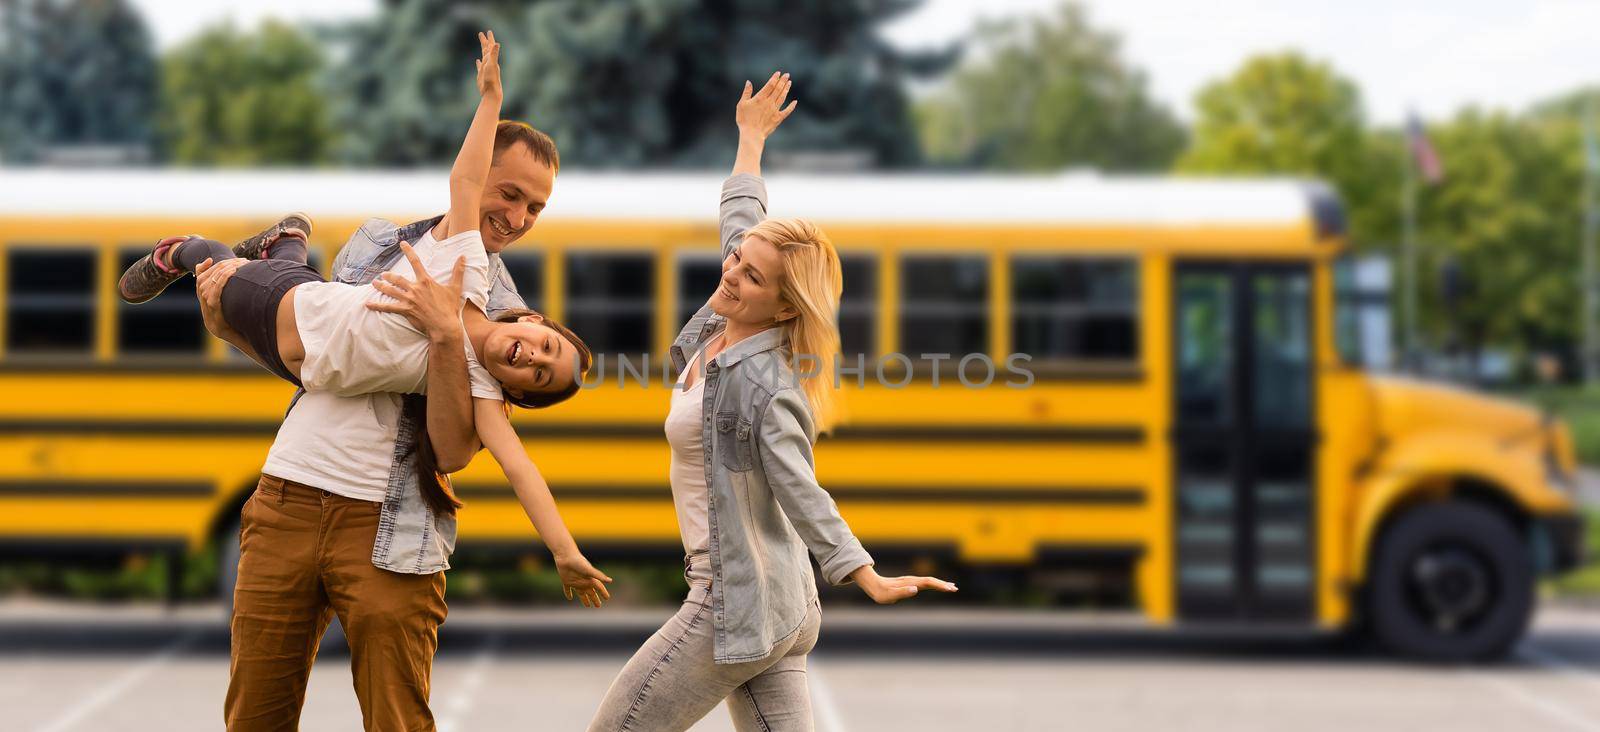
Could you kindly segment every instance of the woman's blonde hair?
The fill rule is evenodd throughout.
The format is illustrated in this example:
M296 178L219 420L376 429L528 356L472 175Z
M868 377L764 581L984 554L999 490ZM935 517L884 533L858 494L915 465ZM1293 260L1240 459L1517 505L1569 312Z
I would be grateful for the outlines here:
M783 256L784 275L779 296L797 311L797 316L781 322L790 355L801 378L801 389L808 401L817 433L829 432L839 418L840 412L833 383L834 364L841 350L837 316L843 284L840 260L832 242L817 226L802 218L767 219L746 231L745 236L754 236L773 244Z

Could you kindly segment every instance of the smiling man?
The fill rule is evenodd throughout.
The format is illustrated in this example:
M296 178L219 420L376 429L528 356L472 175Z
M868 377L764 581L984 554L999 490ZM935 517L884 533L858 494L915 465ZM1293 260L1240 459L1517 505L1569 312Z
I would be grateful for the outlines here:
M512 121L501 121L497 126L494 147L494 160L480 205L481 216L480 231L487 251L495 255L522 237L533 225L544 208L553 190L554 179L559 167L559 158L553 141L545 134L524 123Z
M463 468L478 450L460 321L460 290L420 274L396 308L415 323L446 324L424 328L430 338L426 395L374 394L345 398L322 392L297 392L263 467L261 482L240 513L240 551L232 622L230 681L224 711L228 730L296 730L309 674L322 635L336 614L350 644L355 689L367 730L434 729L428 702L432 659L437 647L437 629L446 616L444 573L457 536L455 517L434 512L422 495L422 481L434 479L425 466L433 464L446 474ZM495 128L493 160L475 217L490 261L486 315L491 319L526 308L498 254L530 231L548 201L559 166L558 150L548 136L521 122L500 121ZM348 284L367 284L402 260L401 244L446 237L447 214L401 226L382 219L370 219L346 242L333 263L332 276ZM247 341L221 318L220 293L232 272L248 260L231 259L198 270L198 293L206 329L257 360Z

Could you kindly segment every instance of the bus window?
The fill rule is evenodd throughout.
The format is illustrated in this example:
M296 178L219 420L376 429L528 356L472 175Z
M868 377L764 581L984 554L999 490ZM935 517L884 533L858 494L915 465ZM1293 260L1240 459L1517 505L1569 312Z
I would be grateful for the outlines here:
M980 255L907 255L901 262L900 351L917 363L921 353L947 353L957 360L968 354L988 352L987 300L988 296L988 259Z
M1345 366L1385 370L1392 367L1394 358L1391 348L1389 301L1392 279L1389 260L1379 256L1360 256L1345 254L1335 261L1333 269L1335 297L1335 343L1338 356Z
M878 263L873 255L862 253L840 253L843 278L843 289L838 320L841 336L841 351L844 356L853 358L858 355L872 356L876 350L875 345L877 334L874 320L878 301Z
M92 350L94 338L94 319L96 296L97 252L86 249L22 249L12 248L7 259L7 348L9 353L86 353Z
M518 252L520 253L501 253L500 258L508 274L515 285L518 293L529 308L543 312L544 276L544 257L538 253Z
M1309 274L1303 272L1257 273L1253 278L1255 308L1253 313L1254 361L1254 417L1257 425L1309 428L1310 416L1311 321L1309 312L1310 288Z
M1138 272L1136 260L1126 259L1043 256L1017 256L1011 258L1012 349L1040 360L1095 361L1135 361L1138 356Z
M608 360L613 362L617 354L626 354L636 359L650 351L652 346L652 317L655 293L654 257L647 253L571 253L566 256L566 325L585 341L597 358L601 354L610 354Z
M680 329L708 300L717 287L721 276L722 259L715 251L678 254L677 301L675 330Z
M204 326L195 297L196 281L194 277L182 277L171 284L157 297L145 303L132 305L119 300L117 304L118 351L125 354L202 355L206 344ZM148 244L121 250L118 267L124 271L143 255L150 253Z

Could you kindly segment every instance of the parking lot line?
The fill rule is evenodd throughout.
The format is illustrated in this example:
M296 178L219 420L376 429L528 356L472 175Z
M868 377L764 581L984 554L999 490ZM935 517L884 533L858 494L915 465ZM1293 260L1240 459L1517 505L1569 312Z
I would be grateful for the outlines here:
M470 712L477 693L483 685L494 662L495 653L501 641L498 633L490 633L480 648L475 654L465 675L456 689L446 701L437 721L437 728L442 732L456 732L465 716Z
M1483 671L1467 671L1470 677L1499 691L1502 695L1518 702L1567 728L1589 732L1600 732L1600 726L1572 708L1559 702L1533 693L1511 681Z
M78 704L68 709L66 713L36 730L36 732L65 732L99 710L117 699L158 669L165 665L195 641L200 635L200 631L191 629L178 637L175 641L98 689Z
M811 655L807 660L808 679L815 713L821 728L827 732L848 732L834 697L815 655Z

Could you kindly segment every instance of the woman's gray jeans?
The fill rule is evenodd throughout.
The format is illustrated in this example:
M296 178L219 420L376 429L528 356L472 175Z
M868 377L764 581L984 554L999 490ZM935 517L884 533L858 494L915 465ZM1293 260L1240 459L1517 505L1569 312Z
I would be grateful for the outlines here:
M801 625L779 642L768 656L754 661L720 665L713 662L709 559L703 553L690 558L686 574L691 590L679 610L633 656L613 682L590 725L590 732L682 732L706 715L726 698L736 729L742 732L812 731L813 725L806 674L807 655L815 647L820 627L820 607L814 600Z

